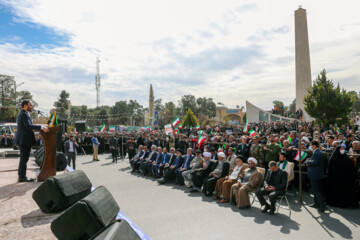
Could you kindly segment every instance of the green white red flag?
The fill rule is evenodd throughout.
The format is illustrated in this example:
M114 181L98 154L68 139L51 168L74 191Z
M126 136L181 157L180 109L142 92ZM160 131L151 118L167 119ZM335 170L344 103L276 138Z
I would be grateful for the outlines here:
M180 121L180 120L177 116L177 118L173 120L172 125L174 127L181 122Z
M196 130L199 130L200 129L200 125L199 124L196 126Z
M100 131L104 133L106 129L106 127L104 123L103 123L100 129Z
M301 161L302 161L306 158L307 154L306 152L302 151L301 154ZM298 151L297 154L294 159L295 160L299 162L300 157L300 153L299 152L301 151Z
M205 142L206 138L202 135L200 135L198 139L198 145L200 146Z
M256 133L253 129L249 131L250 137L251 137L257 134Z
M248 122L246 117L245 125L243 129L243 132L246 133L248 132Z

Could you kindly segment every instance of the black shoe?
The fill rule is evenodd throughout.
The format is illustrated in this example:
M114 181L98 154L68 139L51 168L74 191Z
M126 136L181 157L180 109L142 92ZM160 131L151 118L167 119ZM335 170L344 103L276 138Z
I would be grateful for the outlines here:
M188 192L193 193L198 192L198 190L194 188L193 188Z
M163 179L159 179L157 182L160 184L164 184L166 181L166 180L162 178Z
M309 205L310 207L314 208L318 208L320 207L316 204L311 204L313 205Z
M19 177L18 182L33 182L36 180L32 178L23 177L25 178L20 178Z
M274 215L275 214L275 210L273 209L271 209L268 214L270 215Z
M326 207L322 208L320 207L318 210L318 212L324 212L328 210L330 210Z
M266 213L270 208L270 206L269 205L265 205L264 209L260 211L263 213Z
M206 193L205 196L210 197L214 195L211 193Z

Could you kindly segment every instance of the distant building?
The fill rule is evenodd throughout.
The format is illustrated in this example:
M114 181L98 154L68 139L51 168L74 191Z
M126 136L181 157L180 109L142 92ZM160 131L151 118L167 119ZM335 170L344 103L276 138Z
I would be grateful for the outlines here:
M242 109L231 109L227 108L224 106L218 106L216 109L216 115L212 120L214 124L217 124L224 123L236 125L242 123L243 121L243 117L245 114Z

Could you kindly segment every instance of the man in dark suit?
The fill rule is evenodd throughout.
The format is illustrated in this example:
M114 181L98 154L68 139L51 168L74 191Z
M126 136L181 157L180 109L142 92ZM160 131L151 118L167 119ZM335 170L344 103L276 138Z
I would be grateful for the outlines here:
M117 162L118 145L117 139L116 139L114 135L111 135L111 137L109 141L109 147L112 154L112 157L113 161L111 162Z
M323 191L323 181L325 177L323 157L323 154L319 148L319 142L314 140L311 144L313 151L313 155L311 159L312 160L305 161L308 166L308 178L310 181L311 185L311 189L314 195L314 204L310 206L312 207L318 208L318 212L323 212L328 209L327 208L326 204L325 199L322 193Z
M155 172L153 172L153 166L157 164L160 164L162 156L162 147L158 147L157 150L157 154L155 160L151 162L147 163L148 173L149 173L153 176L156 176Z
M261 212L265 213L270 210L269 215L273 215L275 212L275 208L277 197L285 194L287 183L288 176L286 171L284 171L278 167L277 163L274 161L270 161L269 164L269 169L266 175L266 177L264 183L264 187L256 191L255 193L262 207L263 206L265 205L265 207ZM269 195L270 205L267 202L264 198L264 195Z
M155 161L157 156L157 150L155 145L152 145L151 150L151 151L146 159L140 164L140 171L145 177L149 172L148 173L149 168L149 164L151 166L153 161Z
M73 168L75 171L76 167L76 154L78 146L79 146L74 139L74 136L72 135L71 134L69 140L65 142L64 146L65 152L67 156L68 160L68 165L71 166L71 160L73 163Z
M132 172L136 171L134 170L135 166L135 162L141 160L139 159L143 156L144 152L143 149L143 145L139 145L138 147L138 151L134 157L129 161L132 169Z
M164 171L166 171L175 161L177 156L176 156L175 152L175 148L171 148L170 150L169 157L168 161L159 165L159 169L160 173L159 175L163 177L164 173L163 175Z
M188 148L187 150L187 154L184 158L184 162L183 162L182 166L175 171L176 179L175 184L184 185L184 179L182 175L183 172L190 169L190 164L192 160L194 157L193 153L193 149L192 148Z
M158 155L158 158L155 164L152 165L153 171L154 174L156 178L158 178L162 177L163 173L162 170L159 175L159 168L169 162L170 158L170 154L167 153L167 148L165 147L162 149L163 151L160 158ZM163 170L163 167L162 168Z
M170 180L173 180L175 177L175 171L183 164L183 160L182 153L181 149L177 149L176 152L176 158L174 162L172 162L166 170L162 179L158 180L159 185L160 184L163 184Z
M204 181L204 179L208 177L211 171L213 171L214 166L216 162L217 161L211 160L211 153L207 152L204 152L203 154L204 158L203 167L199 169L196 169L192 174L192 188L190 191L190 193L194 193L199 191L203 185Z
M16 145L18 145L20 152L20 160L18 170L19 182L27 182L34 181L34 179L28 179L26 176L27 163L29 159L31 148L36 142L35 137L34 130L42 130L45 132L49 131L47 127L37 126L33 124L30 117L30 113L33 109L32 102L28 100L24 100L21 104L22 109L18 117L17 122Z

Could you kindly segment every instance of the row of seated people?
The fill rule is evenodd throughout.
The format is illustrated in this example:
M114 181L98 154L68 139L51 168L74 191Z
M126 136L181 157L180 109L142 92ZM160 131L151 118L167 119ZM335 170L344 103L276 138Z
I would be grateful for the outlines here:
M291 163L286 161L286 153L281 153L279 163L273 162L269 162L269 169L264 179L265 172L265 168L256 167L258 161L254 158L249 158L245 164L245 157L240 155L235 158L233 162L229 161L223 152L218 153L218 160L211 160L211 153L207 152L202 153L200 150L195 150L195 157L191 148L187 148L187 153L183 157L182 150L171 148L169 154L166 148L157 147L153 145L150 152L147 148L140 145L137 154L129 161L133 172L137 171L142 174L159 178L158 183L163 185L167 182L175 180L175 184L180 185L184 185L189 188L191 193L202 191L207 196L213 196L220 203L224 203L231 202L240 209L245 209L251 207L249 196L250 191L255 193L263 208L262 212L269 212L269 214L274 214L276 201L277 197L285 194L288 181L293 179L293 167ZM265 195L269 195L270 205L264 198Z

